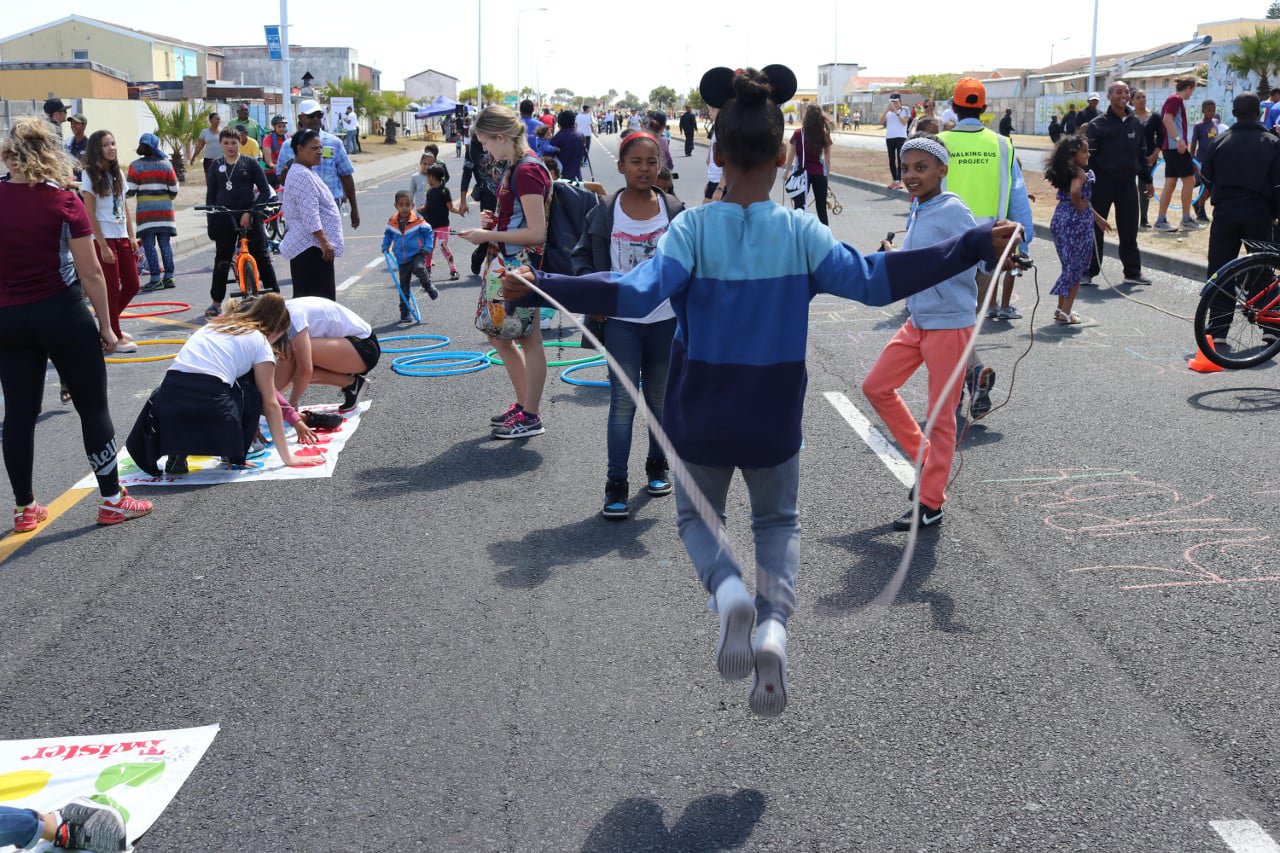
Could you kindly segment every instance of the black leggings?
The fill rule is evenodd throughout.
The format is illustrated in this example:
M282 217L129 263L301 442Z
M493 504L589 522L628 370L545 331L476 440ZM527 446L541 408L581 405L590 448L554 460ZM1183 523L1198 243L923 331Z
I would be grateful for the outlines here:
M208 234L215 242L215 259L211 287L211 300L219 305L226 296L227 281L238 239L234 226L225 214L211 217L209 221ZM261 288L278 292L279 288L266 243L265 231L262 222L255 220L249 234L249 250L258 267Z
M817 216L824 225L828 223L828 176L819 174L810 174L808 178L809 186L813 193L814 197ZM793 205L795 209L802 209L806 206L808 192L793 198Z
M336 301L336 285L335 260L324 261L322 249L314 246L305 250L290 260L290 269L293 288L292 292L293 298L308 296L316 296Z
M892 179L896 183L901 180L901 150L906 141L906 137L898 137L896 138L886 138L886 145Z
M41 411L47 363L51 359L80 416L85 451L104 497L114 496L119 490L114 429L108 408L106 372L97 325L84 304L82 291L78 283L63 293L32 303L0 308L0 384L4 392L3 456L18 507L34 501L33 478L36 421Z

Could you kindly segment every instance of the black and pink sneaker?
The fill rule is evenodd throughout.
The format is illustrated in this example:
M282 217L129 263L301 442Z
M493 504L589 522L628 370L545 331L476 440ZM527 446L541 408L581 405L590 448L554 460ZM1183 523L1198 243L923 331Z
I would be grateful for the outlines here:
M545 430L542 420L538 415L521 409L513 414L503 425L495 427L492 432L492 437L500 439L518 439L531 437L543 434Z

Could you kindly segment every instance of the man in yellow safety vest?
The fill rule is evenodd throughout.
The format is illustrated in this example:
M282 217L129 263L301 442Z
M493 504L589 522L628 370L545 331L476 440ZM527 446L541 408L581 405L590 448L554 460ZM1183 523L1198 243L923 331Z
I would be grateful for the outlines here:
M996 133L983 125L981 116L986 107L985 86L975 78L963 78L956 83L952 98L952 107L958 119L954 127L938 135L951 154L943 189L957 195L966 203L979 223L1007 219L1020 223L1025 231L1021 249L1025 252L1034 234L1034 228L1027 188L1011 139ZM979 362L975 355L971 362L966 384L970 393L969 414L975 420L984 417L991 410L990 391L995 379L995 371ZM1014 281L1013 276L1007 273L998 307L993 297L986 315L988 319L1015 320L1023 316L1010 303ZM992 276L979 267L977 274L979 290L979 310L986 302Z

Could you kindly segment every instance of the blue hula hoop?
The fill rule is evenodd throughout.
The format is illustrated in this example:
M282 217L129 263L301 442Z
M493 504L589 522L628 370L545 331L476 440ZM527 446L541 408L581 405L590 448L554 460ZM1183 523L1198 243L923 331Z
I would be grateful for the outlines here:
M1198 159L1192 158L1193 168L1193 178L1198 178L1200 182L1196 187L1192 204L1193 208L1200 204L1209 186L1209 182L1203 179L1201 172L1201 164ZM1154 190L1155 184L1155 177L1158 170L1163 174L1164 159L1162 158L1151 166L1150 173ZM1162 198L1159 189L1155 189L1152 198L1158 204ZM1181 210L1181 204L1171 199L1169 208Z
M609 381L579 379L571 375L577 371L600 366L607 366L607 362L603 359L571 366L562 371L560 375L561 380L570 385L582 387L611 387Z
M394 348L382 346L382 352L389 353L423 353L449 346L450 340L447 336L417 333L391 336L379 339L381 344L390 341L413 340L424 340L436 342L426 345Z
M422 322L416 299L410 287L408 295L399 287L399 270L393 254L388 250L383 256L384 262L402 304L409 312L415 322Z
M472 351L453 351L449 352L434 352L400 356L391 362L392 371L400 375L415 377L430 377L458 375L482 371L489 366L489 362L483 353Z

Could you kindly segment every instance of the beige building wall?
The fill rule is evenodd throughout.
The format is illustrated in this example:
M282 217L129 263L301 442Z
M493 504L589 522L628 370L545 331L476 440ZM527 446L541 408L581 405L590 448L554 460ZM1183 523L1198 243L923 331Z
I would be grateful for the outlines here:
M50 61L75 59L74 50L87 50L89 59L127 74L133 80L155 79L151 72L153 68L151 45L147 42L74 21L68 22L0 44L0 58L7 61Z
M0 70L0 96L13 100L43 100L53 93L65 100L87 98L110 99L128 99L127 82L86 68L82 69Z
M1231 41L1246 35L1253 35L1258 27L1267 30L1273 30L1280 29L1280 20L1256 19L1239 19L1235 20L1198 24L1196 30L1198 34L1211 36L1214 42Z

